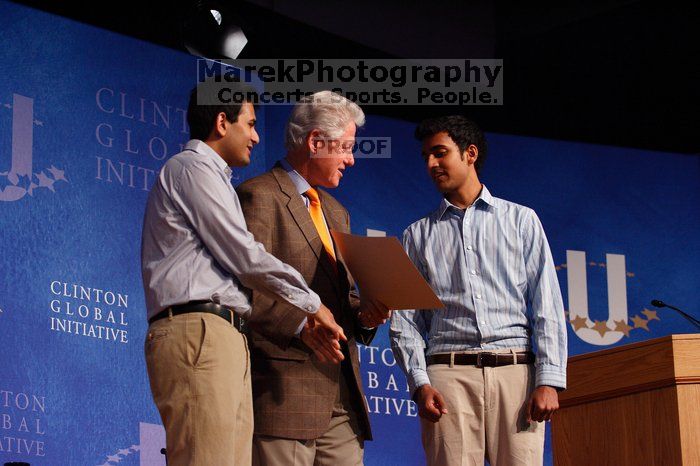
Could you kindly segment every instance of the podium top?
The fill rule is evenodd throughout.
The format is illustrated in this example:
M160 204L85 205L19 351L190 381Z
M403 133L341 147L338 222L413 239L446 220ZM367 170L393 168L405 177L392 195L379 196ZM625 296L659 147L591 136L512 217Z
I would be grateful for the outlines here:
M627 351L631 349L660 344L667 343L674 341L689 340L700 340L700 333L693 334L674 334L638 342L586 353L571 357L567 360L571 363L593 357L598 357L622 351Z
M567 380L568 389L560 394L560 406L567 406L681 384L691 384L700 383L700 334L680 334L662 337L571 357L568 361Z

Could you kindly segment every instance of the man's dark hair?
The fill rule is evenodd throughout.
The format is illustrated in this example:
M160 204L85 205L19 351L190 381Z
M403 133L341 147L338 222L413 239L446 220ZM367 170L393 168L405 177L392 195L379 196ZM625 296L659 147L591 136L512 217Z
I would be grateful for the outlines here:
M207 140L214 126L217 115L222 112L226 114L226 118L230 122L236 121L244 103L249 102L255 105L257 103L258 95L254 88L245 83L235 80L215 76L200 83L191 90L187 113L187 120L190 130L190 139ZM220 96L232 102L221 100ZM220 94L221 89L225 89L224 93Z
M462 156L467 147L472 144L476 146L478 150L478 156L475 164L475 168L478 173L486 158L487 152L487 144L484 134L481 130L474 122L463 116L459 115L451 115L427 119L420 122L415 131L414 135L417 140L422 141L426 138L441 132L446 132L458 147Z

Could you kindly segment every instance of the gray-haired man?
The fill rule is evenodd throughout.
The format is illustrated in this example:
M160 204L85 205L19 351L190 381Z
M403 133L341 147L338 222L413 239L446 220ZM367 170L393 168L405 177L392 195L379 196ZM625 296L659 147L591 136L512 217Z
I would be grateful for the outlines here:
M355 164L352 152L356 129L364 124L364 114L358 106L337 94L323 90L296 104L287 125L286 136L287 155L269 172L243 183L237 190L249 229L271 254L296 268L333 314L349 339L342 349L345 357L340 366L312 358L311 348L316 348L324 338L323 332L305 325L305 315L287 304L273 301L260 293L253 294L253 311L249 324L253 330L250 340L255 421L253 463L265 465L362 465L363 441L371 438L368 414L364 402L355 340L368 344L377 329L370 329L389 317L389 312L380 305L363 303L350 293L351 281L342 262L337 258L329 230L349 232L349 217L345 208L329 194L315 187L333 188L338 186L345 170ZM324 359L332 360L332 353Z

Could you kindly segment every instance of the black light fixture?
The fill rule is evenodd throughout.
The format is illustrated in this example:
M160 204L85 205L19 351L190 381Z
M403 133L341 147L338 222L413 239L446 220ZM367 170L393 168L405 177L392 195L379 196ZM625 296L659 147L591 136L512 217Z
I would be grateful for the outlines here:
M212 59L236 59L248 42L242 28L242 19L234 10L235 2L229 2L198 0L184 12L182 31L183 44L191 54Z

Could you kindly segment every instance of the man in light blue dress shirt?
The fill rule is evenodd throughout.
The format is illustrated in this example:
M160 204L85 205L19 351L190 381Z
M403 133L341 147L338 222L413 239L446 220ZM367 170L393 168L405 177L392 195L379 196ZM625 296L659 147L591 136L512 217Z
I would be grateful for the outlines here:
M187 115L191 138L184 151L170 158L162 168L149 196L144 221L142 239L142 271L149 323L145 352L151 389L166 431L167 460L169 465L246 465L251 463L253 423L249 354L246 342L237 325L240 317L248 317L251 311L251 289L277 301L281 301L303 313L316 327L325 329L326 358L338 363L343 357L338 339L347 339L330 312L295 269L266 252L248 231L239 200L230 182L231 168L249 165L252 147L260 140L255 128L255 110L250 101L221 105L208 105L216 95L216 87L210 80L192 91ZM245 95L252 91L238 83L229 83L228 87Z
M494 197L479 180L478 173L486 155L486 141L482 132L472 121L460 116L447 116L423 121L416 130L416 138L422 142L422 153L429 175L444 197L437 210L409 226L404 233L403 243L408 255L445 305L444 310L412 310L395 312L391 320L391 344L398 363L405 373L421 417L422 437L428 463L432 465L483 464L485 457L492 466L541 464L543 460L544 424L558 408L558 390L566 388L567 337L562 299L550 249L540 221L532 209Z

